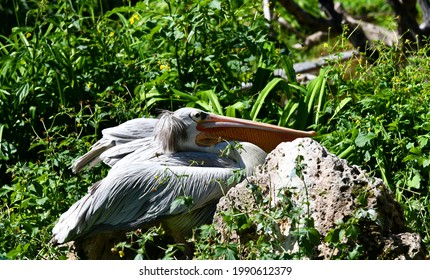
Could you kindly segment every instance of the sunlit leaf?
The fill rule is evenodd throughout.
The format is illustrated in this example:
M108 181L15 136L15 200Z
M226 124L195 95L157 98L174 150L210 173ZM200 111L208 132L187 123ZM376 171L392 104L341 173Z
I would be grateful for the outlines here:
M377 135L372 132L364 133L365 132L360 132L356 138L355 140L355 144L359 147L363 147L370 144L372 139L374 139Z

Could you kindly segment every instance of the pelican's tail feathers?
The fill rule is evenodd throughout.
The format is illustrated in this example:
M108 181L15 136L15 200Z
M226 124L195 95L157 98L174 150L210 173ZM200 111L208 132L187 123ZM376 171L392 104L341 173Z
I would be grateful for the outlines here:
M90 169L91 168L100 162L101 160L99 156L105 151L116 145L114 143L112 140L105 139L103 138L97 142L92 146L91 150L76 160L74 162L71 166L72 171L76 174L81 171L84 167L88 165Z
M102 153L99 157L105 164L111 167L115 165L121 159L137 150L141 149L145 150L150 148L153 144L153 138L151 137L141 139L137 139L121 145L117 145L114 147L109 149Z

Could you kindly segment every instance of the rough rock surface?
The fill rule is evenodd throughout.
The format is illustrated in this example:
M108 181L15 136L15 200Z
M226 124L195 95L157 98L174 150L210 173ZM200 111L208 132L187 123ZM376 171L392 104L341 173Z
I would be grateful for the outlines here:
M425 258L426 253L420 237L417 233L409 232L405 225L401 206L395 199L392 193L384 184L382 180L368 176L365 172L356 166L350 166L347 162L330 153L316 141L308 138L304 138L281 144L269 154L264 165L260 166L253 177L249 178L241 184L231 189L218 205L214 220L217 229L225 241L245 242L244 237L228 228L224 222L221 213L233 208L238 211L250 213L255 210L256 204L255 196L247 186L256 185L262 189L265 197L271 196L271 208L290 203L300 210L300 217L313 219L315 228L321 236L320 241L311 255L305 257L313 259L327 259L340 257L339 247L324 241L325 236L339 226L339 221L345 225L352 224L360 229L358 236L348 240L347 236L343 236L342 242L353 248L359 245L361 252L360 259L420 259ZM291 219L287 217L278 224L282 237L283 247L289 252L295 252L298 248L297 238L291 233ZM291 195L289 202L283 200L275 194L287 189ZM258 233L253 236L248 234L245 239L258 239Z

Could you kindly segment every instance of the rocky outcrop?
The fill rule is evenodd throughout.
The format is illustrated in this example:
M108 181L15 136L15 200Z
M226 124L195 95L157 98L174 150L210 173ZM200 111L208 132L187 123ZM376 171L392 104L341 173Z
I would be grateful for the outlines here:
M349 165L348 162L330 153L315 140L305 138L281 144L267 156L265 164L258 167L254 175L231 189L218 203L213 223L219 234L221 244L231 243L242 245L239 254L249 254L238 258L259 258L257 249L250 254L253 245L274 242L279 246L270 252L271 257L285 252L296 258L319 259L342 259L349 258L372 259L424 259L428 255L418 234L410 231L406 226L401 206L395 199L393 194L381 180L370 176L358 167ZM124 231L96 235L68 244L71 259L134 259L138 248L114 249L115 245L124 242L132 243ZM162 257L163 253L153 246L147 254L149 258L156 259ZM186 255L177 258L192 258L192 254Z
M231 189L218 205L214 220L215 225L223 240L244 243L261 238L262 230L254 227L254 233L243 234L227 225L222 214L232 209L240 213L248 213L251 217L263 200L269 203L266 205L268 213L275 213L278 208L286 209L291 213L277 219L278 237L285 251L294 254L302 245L297 229L313 227L314 237L313 249L303 258L318 259L347 258L376 259L425 259L426 253L419 235L406 229L402 208L382 180L370 176L356 166L350 166L347 162L330 153L316 141L305 138L281 144L269 154L264 165L260 166L253 177L249 178L237 186ZM257 187L259 191L257 196L255 191Z

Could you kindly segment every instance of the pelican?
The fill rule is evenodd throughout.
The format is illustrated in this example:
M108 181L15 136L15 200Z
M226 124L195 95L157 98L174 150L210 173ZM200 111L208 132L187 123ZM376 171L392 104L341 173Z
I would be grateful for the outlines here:
M251 175L254 167L264 162L266 155L280 143L298 138L315 136L315 132L295 130L278 126L211 114L194 108L182 108L174 112L165 111L156 119L141 118L128 121L118 126L104 130L102 139L95 143L89 152L77 159L71 168L75 172L80 172L85 165L92 166L102 161L111 167L106 177L93 185L85 195L62 214L52 231L53 235L51 242L57 244L88 237L98 233L125 230L133 230L161 224L177 240L184 240L194 227L211 222L217 202L235 183L227 183L235 170L244 170L242 177ZM177 203L180 197L187 197L189 203Z

